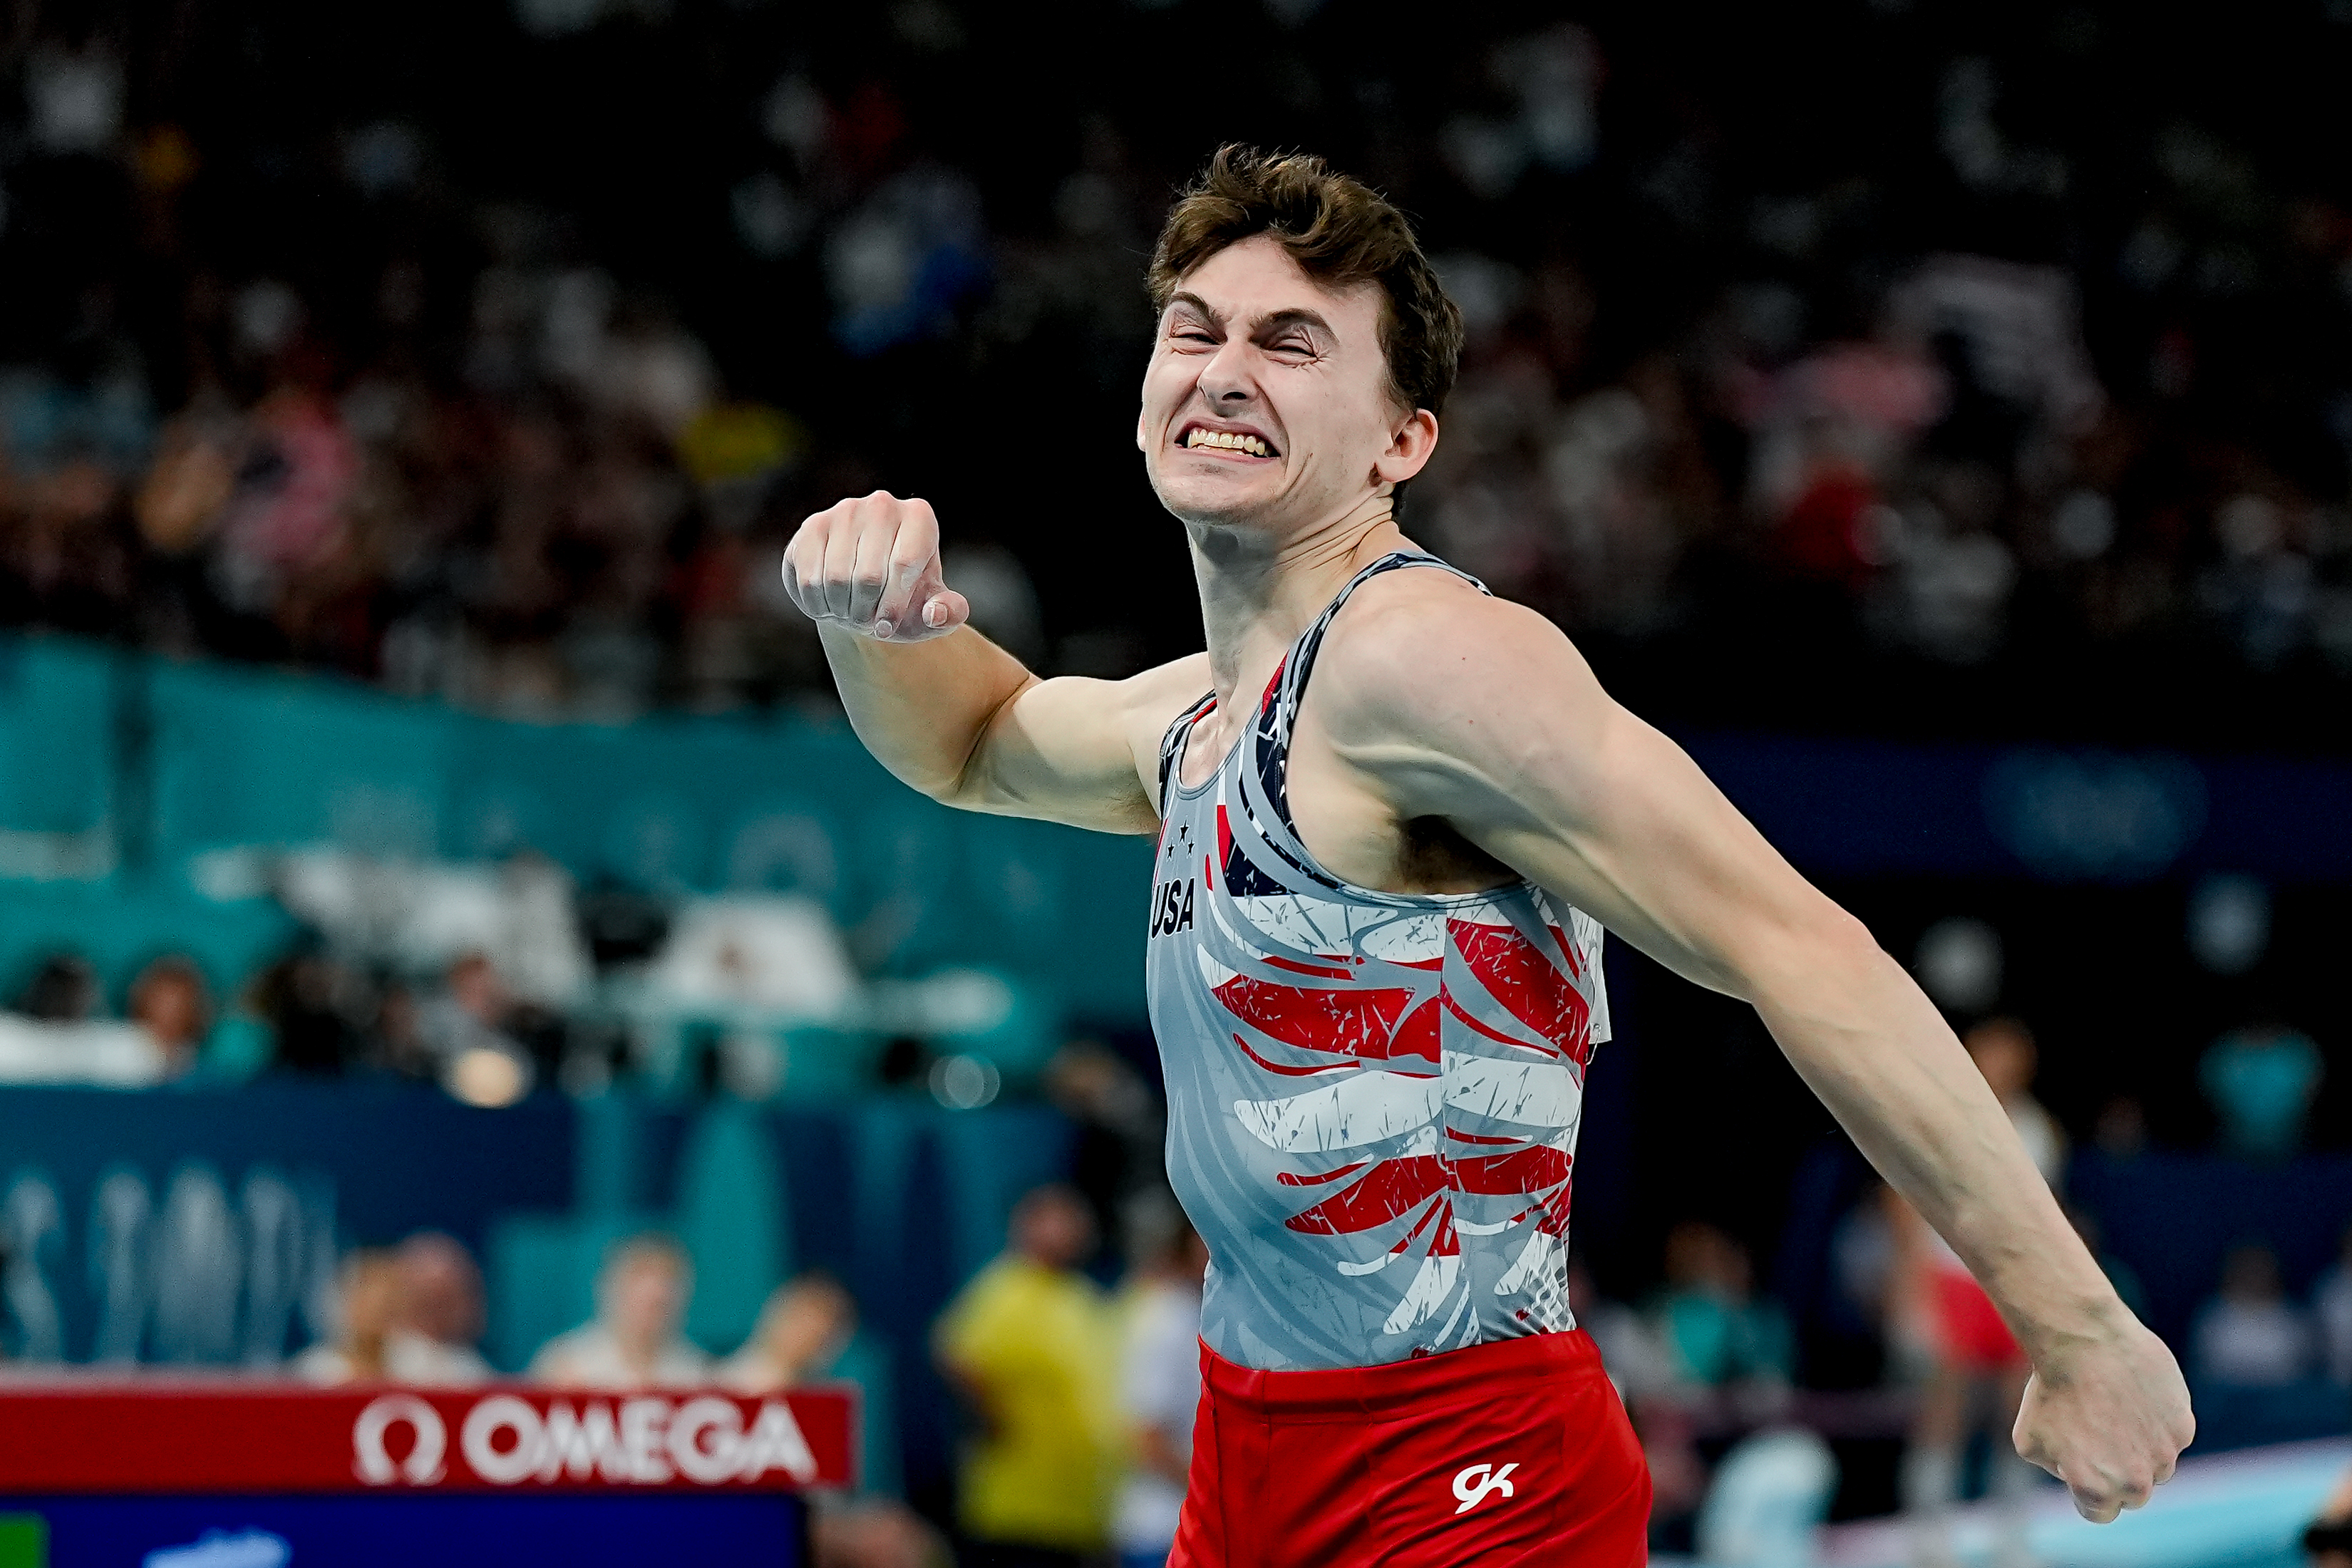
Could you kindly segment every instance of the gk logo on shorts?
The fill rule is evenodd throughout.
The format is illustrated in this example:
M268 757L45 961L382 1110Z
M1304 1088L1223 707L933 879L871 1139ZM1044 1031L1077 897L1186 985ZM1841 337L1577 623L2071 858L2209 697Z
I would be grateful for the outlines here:
M1453 1489L1460 1502L1455 1511L1457 1515L1466 1512L1482 1501L1491 1492L1499 1491L1504 1498L1515 1497L1515 1489L1508 1477L1517 1468L1516 1463L1506 1463L1498 1471L1488 1462L1465 1468L1454 1478Z

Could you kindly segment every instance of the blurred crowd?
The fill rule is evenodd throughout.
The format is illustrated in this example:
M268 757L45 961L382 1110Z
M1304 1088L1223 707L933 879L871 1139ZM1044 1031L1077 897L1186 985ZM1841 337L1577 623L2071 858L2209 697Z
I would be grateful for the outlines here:
M713 709L773 700L813 680L813 645L779 596L780 519L769 505L769 484L803 455L805 434L776 407L725 401L706 352L669 320L632 310L604 273L491 264L478 273L458 384L436 384L414 353L388 345L376 363L353 366L320 342L300 297L272 279L244 283L188 325L193 380L184 405L159 419L135 374L79 386L42 367L12 372L0 403L9 467L0 594L8 620L136 637L163 650L321 665L381 681L395 690L516 715L627 717L662 702ZM383 287L403 287L395 262Z
M2352 327L2352 208L2285 127L2233 131L2222 88L2171 115L2101 113L2022 62L1974 52L1927 12L1881 5L1822 58L1807 23L1669 47L1643 28L1467 19L1435 43L1444 90L1406 95L1336 7L1271 4L1278 79L1215 126L1175 134L1138 103L1069 102L1008 142L970 95L1012 43L929 0L790 36L760 6L714 13L526 3L387 41L355 20L167 43L97 14L16 38L0 267L26 316L0 337L0 617L255 658L311 663L502 712L601 714L764 703L824 688L811 639L778 595L779 545L803 511L879 481L940 496L980 625L1048 668L1114 672L1191 646L1181 597L1108 624L1069 552L1117 527L1139 563L1180 560L1133 474L1120 416L1150 339L1139 268L1171 188L1221 135L1279 133L1363 171L1418 213L1471 333L1437 461L1409 498L1412 528L1605 650L1768 655L1775 671L1847 672L1866 649L1910 666L1995 671L2089 660L2126 679L2151 651L2241 673L2352 674L2352 514L2345 510L2352 400L2331 351ZM1066 408L1062 479L1104 509L1005 505L980 410L1047 384ZM1827 149L1743 122L1842 58L1868 58L1871 136ZM276 49L312 47L355 82L351 100L291 102L271 121L233 94ZM2126 16L2075 6L2036 41L2095 77L2149 46ZM412 54L437 86L460 39L522 74L496 104L377 84ZM1097 19L1105 46L1148 47L1183 7L1139 4ZM612 178L584 177L552 155L567 126ZM2347 47L2342 26L2313 20L2315 58Z
M824 1382L856 1385L862 1407L858 1489L819 1499L815 1560L830 1568L931 1568L950 1560L987 1568L1075 1568L1112 1552L1120 1568L1159 1568L1175 1534L1198 1393L1198 1328L1205 1248L1168 1203L1150 1205L1129 1243L1134 1264L1115 1292L1081 1269L1095 1258L1100 1236L1087 1199L1073 1187L1051 1184L1027 1194L1013 1209L1003 1254L966 1286L938 1321L931 1351L969 1418L953 1518L928 1522L902 1497L888 1354L861 1331L857 1301L831 1276L811 1271L776 1289L746 1342L717 1358L684 1333L695 1270L680 1244L660 1232L625 1237L609 1248L596 1282L594 1316L538 1349L522 1375L549 1387L592 1392L719 1387L754 1396ZM287 1373L319 1385L383 1382L441 1387L479 1384L497 1376L478 1348L486 1324L481 1276L462 1245L429 1231L390 1247L346 1253L334 1288L333 1333L288 1363Z

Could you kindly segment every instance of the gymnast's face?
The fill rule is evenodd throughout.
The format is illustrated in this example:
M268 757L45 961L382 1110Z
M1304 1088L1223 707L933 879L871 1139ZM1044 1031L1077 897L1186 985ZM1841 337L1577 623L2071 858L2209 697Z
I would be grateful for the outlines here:
M1437 439L1434 416L1397 406L1379 332L1383 296L1375 283L1334 289L1307 276L1272 238L1256 236L1218 251L1184 276L1164 311L1143 386L1137 437L1155 491L1168 510L1187 522L1293 533L1331 521L1408 479L1424 464Z

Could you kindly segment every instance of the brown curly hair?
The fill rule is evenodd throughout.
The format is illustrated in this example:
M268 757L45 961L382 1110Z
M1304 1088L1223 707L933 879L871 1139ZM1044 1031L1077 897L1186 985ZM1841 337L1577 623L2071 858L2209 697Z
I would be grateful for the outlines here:
M1375 282L1383 292L1380 331L1392 398L1403 408L1439 412L1458 370L1464 331L1458 310L1445 292L1404 216L1381 195L1310 154L1270 153L1242 144L1226 144L1178 197L1167 216L1147 275L1154 310L1164 310L1182 278L1218 251L1259 234L1272 237L1309 277L1334 289Z

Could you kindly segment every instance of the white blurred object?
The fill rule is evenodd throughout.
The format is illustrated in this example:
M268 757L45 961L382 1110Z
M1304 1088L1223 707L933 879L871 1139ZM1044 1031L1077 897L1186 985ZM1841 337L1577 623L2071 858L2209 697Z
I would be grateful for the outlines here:
M2207 878L2193 889L2189 909L2189 941L2191 951L2203 967L2221 974L2242 974L2253 967L2264 952L2270 938L2272 916L2269 892L2261 881L2244 876L2222 875Z
M608 337L594 379L586 387L591 397L607 406L640 415L674 437L713 401L718 392L718 374L703 344L678 328L662 323Z
M1502 327L1526 294L1526 279L1510 266L1477 252L1465 250L1445 254L1433 260L1448 296L1455 300L1465 331L1475 338Z
M946 1109L960 1110L980 1109L993 1101L1001 1088L1001 1073L987 1057L971 1054L960 1054L943 1058L933 1065L928 1080L935 1100Z
M201 852L189 858L184 868L189 886L201 896L215 902L230 902L268 897L272 890L269 858L259 850L246 847L232 847Z
M2104 554L2115 541L2116 530L2115 510L2110 498L2092 489L2078 489L2071 492L2053 511L2051 521L2052 539L2064 557L2078 561L2094 560Z
M1999 643L2007 605L2019 574L2010 549L1991 533L1951 531L1931 508L1922 508L1917 521L1894 513L1903 523L1900 549L1887 552L1900 561L1899 584L1904 630L1921 648L1950 663L1969 664L1989 657Z
M478 1109L499 1109L517 1103L529 1091L533 1075L530 1062L515 1051L478 1045L459 1052L447 1062L440 1075L445 1090L462 1102Z
M1696 1540L1700 1557L1713 1568L1810 1568L1817 1562L1816 1533L1825 1518L1838 1479L1838 1464L1825 1443L1817 1435L1796 1428L1759 1433L1735 1447L1718 1467L1697 1521Z
M114 1088L144 1088L162 1082L167 1071L164 1055L144 1030L132 1024L103 1021L57 1023L0 1013L0 1084L68 1084Z
M803 75L789 74L777 80L761 105L761 127L771 140L788 148L805 164L822 153L831 132L832 112L821 91Z
M1601 74L1600 53L1590 31L1573 24L1560 24L1546 31L1513 41L1497 53L1496 66L1517 90L1521 107L1520 124L1534 156L1555 170L1572 171L1590 163L1597 150L1596 96Z
M1951 917L1933 924L1920 938L1913 967L1922 985L1937 1003L1955 1011L1976 1012L1990 1007L2000 996L2004 968L2000 934L1984 921L1968 917Z
M245 1237L219 1173L206 1163L190 1163L174 1171L158 1211L153 1233L152 1348L154 1361L216 1365L235 1361L238 1349L237 1313L245 1279Z
M592 961L572 914L572 879L559 866L536 857L520 857L498 867L476 864L383 862L338 849L314 848L294 851L278 862L277 886L287 908L324 931L338 948L386 963L409 973L435 973L469 952L485 955L516 999L548 1007L562 1007L581 998L593 980ZM213 879L226 886L231 879L208 866Z
M104 47L93 47L79 52L46 45L35 50L26 65L24 88L35 141L47 151L59 153L101 153L111 144L121 129L124 91L121 64Z
M718 1068L720 1086L734 1099L751 1103L773 1098L784 1085L789 1068L788 1051L782 1042L766 1035L738 1030L724 1037L719 1046Z
M0 1203L0 1304L16 1325L17 1340L15 1357L20 1363L61 1363L65 1353L62 1312L42 1266L64 1242L64 1213L53 1182L37 1171L23 1171L15 1175Z
M496 941L483 949L513 994L526 1002L558 1007L582 995L593 982L593 960L572 914L572 880L567 873L552 862L534 856L508 860L499 870L502 921Z
M265 355L284 348L302 323L305 310L299 296L289 286L276 279L265 279L251 282L236 296L232 314L238 343L247 349Z
M2061 268L2023 265L1976 256L1945 255L1931 258L1888 296L1887 313L1899 327L1924 342L1940 332L1954 332L1967 343L1974 373L1988 390L2042 415L2055 430L2072 434L2089 427L2105 402L2081 333L2079 306L2073 279Z
M995 544L980 543L951 546L944 552L942 564L945 580L965 596L970 607L970 623L1007 650L1033 664L1042 656L1045 646L1041 608L1027 571L1012 552Z
M889 1032L919 1035L983 1035L1002 1027L1012 1018L1019 999L1012 985L1001 975L982 970L950 967L919 980L878 983L875 987L870 1011L873 1026Z
M597 269L579 269L556 276L545 289L540 321L540 356L552 374L600 408L642 416L667 434L676 435L719 395L717 372L704 345L674 323L658 319L627 322L620 317L621 294L612 277Z
M737 895L691 900L679 910L667 942L646 976L650 992L673 1005L738 1007L814 1020L836 1017L856 998L856 980L838 930L821 904L794 895Z
M208 1529L194 1544L158 1549L144 1554L141 1568L285 1568L291 1561L290 1544L282 1537L265 1530L248 1529L232 1532Z

